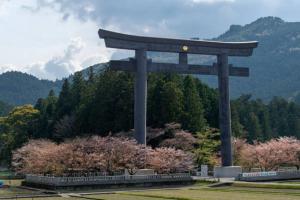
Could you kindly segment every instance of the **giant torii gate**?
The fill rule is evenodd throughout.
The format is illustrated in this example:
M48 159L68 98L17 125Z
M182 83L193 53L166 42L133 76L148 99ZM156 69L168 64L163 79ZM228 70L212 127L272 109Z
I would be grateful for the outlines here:
M110 61L110 69L135 72L135 91L134 114L134 122L135 136L139 144L146 144L146 113L147 91L147 72L172 72L184 74L191 74L214 75L218 75L219 101L219 122L221 133L221 146L222 166L232 166L231 128L230 100L229 95L229 76L249 76L249 68L235 67L228 63L228 56L251 56L254 48L259 44L255 41L245 42L223 42L211 41L189 40L162 38L146 37L123 34L100 29L99 32L99 37L105 40L106 47L122 49L135 50L135 58L128 61L116 60ZM179 53L179 60L178 64L168 63L157 63L147 59L147 51L170 52ZM212 65L192 65L188 64L188 54L198 54L213 55L217 56L217 62Z

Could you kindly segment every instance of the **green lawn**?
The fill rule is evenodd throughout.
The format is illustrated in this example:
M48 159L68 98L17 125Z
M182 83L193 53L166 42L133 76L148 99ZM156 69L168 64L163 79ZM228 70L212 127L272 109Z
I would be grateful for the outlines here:
M129 192L120 192L116 194L95 195L91 195L85 196L97 199L113 200L117 199L124 200L131 199L138 200L142 199L151 200L163 199L167 200L171 199L176 200L239 200L241 199L250 200L300 200L300 190L282 189L272 189L256 188L234 187L229 186L227 187L214 188L200 187L194 187L178 189L152 190L147 191Z
M39 198L24 198L20 199L20 198L17 200L69 200L67 199L72 200L84 200L84 198L70 198L56 197L50 197L52 198L48 197L41 197Z
M70 198L56 197L50 197L52 198L48 197L41 197L39 198L18 198L18 200L69 200L67 199L72 200L84 200L84 198Z
M23 195L28 194L33 194L37 193L29 190L23 189L22 189L14 187L9 187L11 188L0 188L0 197L9 196Z
M4 185L7 185L11 187L5 188L0 188L0 197L12 196L21 195L37 194L38 192L30 190L19 188L17 187L21 185L21 182L24 181L19 179L17 180L2 180L4 181Z
M256 187L256 185L252 185L252 187L246 185L240 186L238 183L234 186L229 186L209 188L206 185L198 184L193 186L170 189L172 188L159 189L139 190L125 190L104 194L82 195L81 198L75 196L67 198L65 197L54 197L32 198L36 200L42 199L46 200L81 199L111 200L300 200L300 189L279 188L268 188ZM33 191L22 190L15 187L11 187L10 189L3 193L4 189L0 189L0 197L5 195L6 196L18 194L29 194ZM95 190L88 192L95 192Z
M280 181L277 183L291 184L295 184L300 185L300 181Z
M9 171L0 171L0 176L8 176L13 175L13 173Z

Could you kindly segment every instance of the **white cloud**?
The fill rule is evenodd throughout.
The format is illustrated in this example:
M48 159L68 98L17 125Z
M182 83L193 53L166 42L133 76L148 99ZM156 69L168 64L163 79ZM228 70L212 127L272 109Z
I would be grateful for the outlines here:
M0 73L2 72L15 70L30 73L40 78L49 79L54 79L64 77L84 68L97 63L108 61L113 51L106 49L104 44L99 38L97 32L99 28L94 21L89 20L82 22L70 15L67 21L61 19L61 13L57 12L56 6L36 8L36 1L42 5L42 1L30 0L13 0L2 3L4 0L0 0L0 53ZM85 8L91 12L92 6Z
M156 36L189 38L193 37L206 38L216 37L227 30L231 24L239 24L244 25L264 16L276 16L281 17L286 21L300 21L300 14L298 10L300 4L300 0L121 0L45 0L0 0L0 71L16 70L29 72L41 78L53 79L62 77L88 66L100 62L107 62L111 57L120 58L133 54L129 51L118 51L106 48L103 42L97 35L98 28L102 28L127 33ZM70 38L77 38L69 44Z
M213 3L228 2L234 2L237 0L192 0L192 2L197 3Z
M104 48L95 48L90 51L86 51L90 48L85 47L88 45L79 37L71 39L70 43L62 54L58 56L53 57L45 62L37 62L29 65L25 67L25 72L29 73L40 78L53 80L58 79L64 78L77 71L100 62L107 62L110 58L113 52L114 51L108 51ZM96 51L91 54L92 51Z
M85 45L81 38L77 37L79 38L73 38L68 46L64 52L63 55L51 58L51 59L44 63L42 62L36 63L30 66L27 66L28 73L29 73L41 78L53 79L66 77L72 73L78 68L79 68L81 63L74 58L77 55L81 52Z
M12 64L4 64L6 65L1 65L0 68L0 72L13 71L16 69L16 68L17 67Z
M8 14L8 12L6 8L7 6L8 0L0 0L0 16L3 17L3 16Z
M107 62L110 58L114 51L108 51L104 48L99 47L93 48L88 48L85 42L80 38L74 38L68 46L62 55L58 56L52 58L46 62L41 62L37 63L27 66L27 72L41 78L45 78L54 80L58 78L58 79L69 76L71 74L77 71L92 65L102 62Z
M54 56L46 61L40 61L32 63L22 67L12 64L8 64L0 65L0 73L8 71L22 71L33 75L41 79L55 80L67 77L71 74L75 72L83 69L95 64L103 62L108 62L110 58L114 55L115 50L107 50L103 45L92 48L88 48L85 42L79 37L71 39L70 43L60 55ZM122 55L119 59L127 56Z

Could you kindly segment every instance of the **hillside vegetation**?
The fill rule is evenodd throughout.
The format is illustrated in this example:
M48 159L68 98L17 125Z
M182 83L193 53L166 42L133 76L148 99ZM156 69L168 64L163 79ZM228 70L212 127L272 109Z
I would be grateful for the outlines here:
M11 72L7 72L0 75L0 100L6 103L13 105L34 104L38 98L47 96L50 89L52 89L57 92L59 91L62 83L62 81L57 81L41 80L31 75L25 73L13 71Z
M286 22L279 18L275 17L264 17L244 26L236 25L230 26L229 30L213 40L240 42L241 41L258 41L259 44L251 57L239 58L230 57L229 62L238 66L250 68L250 77L231 77L230 85L231 97L235 98L243 94L251 94L255 98L259 98L265 101L271 100L274 96L278 96L293 100L300 91L300 64L299 60L300 54L300 22ZM170 53L155 53L151 52L150 55L155 61L174 62L178 62L178 55ZM198 56L193 55L189 56L189 63L202 63L209 64L216 62L216 58L212 56ZM203 81L213 87L217 87L217 78L209 76L197 76Z

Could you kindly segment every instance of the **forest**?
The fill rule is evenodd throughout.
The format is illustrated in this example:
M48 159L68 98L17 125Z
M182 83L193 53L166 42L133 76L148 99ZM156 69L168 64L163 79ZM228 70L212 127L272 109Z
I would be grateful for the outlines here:
M134 75L130 73L112 71L105 69L100 73L94 73L93 68L89 68L89 74L87 78L80 72L75 73L72 80L65 79L60 93L56 94L52 89L46 98L40 98L34 106L28 105L15 107L8 115L0 118L0 158L2 163L10 164L12 157L12 152L33 139L48 139L59 144L71 139L80 137L103 136L128 136L133 137L133 110L134 88ZM211 88L193 76L167 73L163 74L148 74L148 105L147 116L148 134L147 143L154 148L159 147L177 147L194 153L197 164L205 163L214 164L218 161L219 144L218 115L218 91ZM242 140L249 145L254 145L260 142L266 142L276 138L291 137L300 138L300 107L297 103L291 102L279 97L274 97L270 102L266 103L259 99L252 99L250 95L243 95L231 101L232 129L233 136Z

